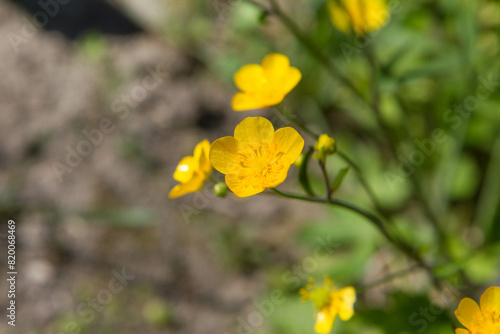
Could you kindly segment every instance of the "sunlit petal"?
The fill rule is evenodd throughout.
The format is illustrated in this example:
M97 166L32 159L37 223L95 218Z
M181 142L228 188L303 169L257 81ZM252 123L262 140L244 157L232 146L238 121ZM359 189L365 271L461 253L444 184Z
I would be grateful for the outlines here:
M211 163L215 169L224 174L227 174L234 170L235 165L239 164L238 151L238 141L232 137L228 136L219 139L214 142L211 147L209 155Z
M234 138L241 143L259 143L264 142L266 143L271 141L274 135L274 130L273 126L271 122L265 118L261 117L248 117L236 126L234 133Z

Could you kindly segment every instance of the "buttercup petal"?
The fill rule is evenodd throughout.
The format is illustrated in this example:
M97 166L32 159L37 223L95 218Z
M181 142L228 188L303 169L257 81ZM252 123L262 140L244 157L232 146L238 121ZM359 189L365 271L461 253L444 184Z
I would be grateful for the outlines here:
M471 332L465 329L457 328L456 330L455 328L455 333L458 334L471 334Z
M215 169L224 174L227 174L233 171L233 166L239 163L238 152L238 148L239 144L237 140L232 137L228 136L219 139L214 142L211 147L209 155L211 163Z
M285 75L288 70L290 66L290 62L288 58L284 55L277 53L273 53L268 55L264 58L262 62L262 66L264 73L266 77L272 80L274 79L278 79Z
M192 178L194 173L198 167L198 165L196 161L193 156L187 156L189 157L184 157L178 164L173 176L176 181L183 183L190 181Z
M199 159L203 154L208 155L208 153L210 149L210 142L206 139L204 140L198 144L196 146L194 150L194 158Z
M478 304L473 300L469 298L464 298L460 303L457 310L456 309L455 314L460 323L470 330L474 330L478 324L484 323L484 319Z
M243 144L247 143L260 142L270 142L273 138L274 134L274 130L273 126L271 122L265 118L261 117L247 117L241 122L236 126L234 133L234 138Z
M234 80L237 87L241 90L245 92L252 92L259 91L262 86L266 81L266 80L262 66L255 64L250 64L244 66L238 70L234 76Z
M298 69L294 67L290 67L283 76L280 81L280 85L283 93L285 95L289 93L293 88L295 88L302 78L302 74L301 73Z
M185 183L182 183L176 186L171 190L169 194L169 198L177 198L182 196L188 193L195 192L196 192L202 189L204 183L204 179L201 175L197 174L195 174L193 178L189 181Z
M257 109L268 107L269 105L262 101L262 98L252 93L245 93L239 92L234 95L232 99L232 109L236 111L241 111Z
M265 183L262 184L267 188L274 188L276 187L285 181L289 170L291 166L291 165L287 164L282 167L284 168L278 167L273 168L273 166L269 167L272 174L272 178L268 178Z
M252 196L262 192L267 188L257 183L253 177L251 176L244 177L242 178L236 174L227 174L225 178L226 184L231 191L237 196L243 198Z
M495 311L499 317L500 315L500 287L489 287L483 294L480 299L480 306L483 316L487 318L491 314Z
M353 307L356 300L356 295L354 287L346 287L336 292L340 298L341 302L339 306L338 313L341 320L346 321L350 319L354 315L354 311Z
M207 175L212 171L212 166L209 160L209 153L211 146L209 141L205 139L196 146L194 152L194 158L198 161L198 165L200 170Z
M319 311L316 317L315 330L318 333L322 334L326 334L330 333L331 329L332 329L336 314L330 311L328 307L324 307L323 309Z
M329 12L332 23L336 28L343 32L347 34L350 32L351 23L351 19L349 15L346 10L337 4L335 0L330 0L328 3Z
M304 140L296 130L290 127L278 129L274 134L273 140L278 145L280 152L281 150L284 154L281 159L285 159L290 163L295 162L301 153L303 149L304 145Z
M331 0L328 5L331 20L333 25L344 33L348 33L352 30L359 35L379 29L387 23L389 16L389 12L386 0L343 0L340 5Z
M389 18L389 11L387 5L386 0L370 0L366 5L364 21L366 31L374 31L384 26L387 22Z

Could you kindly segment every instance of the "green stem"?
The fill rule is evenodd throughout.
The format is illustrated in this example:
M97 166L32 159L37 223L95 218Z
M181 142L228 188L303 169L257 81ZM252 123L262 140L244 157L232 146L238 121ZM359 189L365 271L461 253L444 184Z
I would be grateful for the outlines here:
M288 120L302 130L315 139L319 138L319 135L315 133L315 132L311 130L300 121L292 114L287 111L282 104L279 104L275 106L275 107L278 112Z
M375 207L379 214L384 215L384 211L375 193L369 185L361 169L348 155L343 152L339 150L337 153L340 157L352 167L356 173L359 181L369 197L372 203ZM388 218L385 215L384 218Z
M380 105L380 93L378 87L378 65L375 56L371 47L367 46L363 50L372 70L372 109L374 110L377 122L379 126L382 130L386 138L387 143L394 158L398 159L398 149L395 143L401 141L400 139L385 122L381 114ZM442 229L436 216L427 200L419 179L417 173L411 173L409 178L414 190L415 196L421 207L425 215L434 229L439 240L439 246L443 251L443 243L447 240L446 235Z
M334 206L339 206L354 212L366 218L374 224L384 237L398 249L410 258L417 262L419 266L425 269L433 279L434 284L438 289L442 285L438 278L436 277L432 268L424 262L424 261L417 253L413 251L413 248L404 241L395 239L386 228L384 223L375 215L350 203L333 198L328 201L328 199L318 198L286 193L280 191L275 188L270 189L277 195L286 198L317 203L328 204Z
M366 291L384 284L394 280L395 279L403 277L411 273L415 270L421 267L418 263L408 268L397 271L388 275L387 276L373 282L361 285L357 287L356 286L356 291L359 292Z
M500 169L500 132L499 130L493 146L491 158L487 170L482 189L480 195L475 215L479 224L487 235L489 235L493 222L500 200L500 179L498 176L498 172Z
M326 159L325 157L325 161L319 161L320 166L325 182L326 192L326 196L327 202L331 202L332 198L332 185L331 185L327 170L326 169Z

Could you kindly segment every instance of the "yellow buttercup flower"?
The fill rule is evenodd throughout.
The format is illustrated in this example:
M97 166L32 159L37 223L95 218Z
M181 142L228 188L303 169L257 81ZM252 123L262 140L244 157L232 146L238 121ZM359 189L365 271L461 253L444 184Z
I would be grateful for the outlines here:
M468 329L455 329L456 334L500 334L500 287L489 287L483 294L480 299L480 306L473 300L469 298L465 298L461 301L455 314L460 323Z
M353 31L358 35L361 35L378 30L386 24L390 16L386 0L330 0L328 3L328 7L332 24L338 29L347 34Z
M330 278L326 276L323 286L317 286L309 283L305 288L300 290L302 297L302 301L312 301L317 311L316 316L315 332L322 334L326 334L330 332L333 326L334 321L337 315L338 315L341 320L346 321L350 319L354 315L354 311L353 307L356 300L356 295L354 287L346 287L341 289L337 289ZM308 280L312 283L315 281L311 278Z
M210 143L208 140L204 140L195 147L193 156L184 157L179 163L173 176L175 180L179 181L181 183L174 187L169 194L169 198L177 198L188 193L196 192L202 189L204 183L209 177L212 170L208 155L210 148Z
M289 127L279 129L275 132L271 122L261 117L248 117L238 124L234 132L234 137L229 136L216 140L211 146L209 157L214 168L225 175L225 181L230 190L240 197L248 197L259 193L268 188L274 188L285 180L290 167L299 156L304 146L304 141L297 131Z
M290 66L290 61L285 55L274 53L266 56L263 60L261 65L255 64L244 65L235 75L234 80L236 85L242 92L236 93L232 100L232 108L236 111L248 110L267 107L279 104L284 98L298 83L301 79L301 72L296 68Z

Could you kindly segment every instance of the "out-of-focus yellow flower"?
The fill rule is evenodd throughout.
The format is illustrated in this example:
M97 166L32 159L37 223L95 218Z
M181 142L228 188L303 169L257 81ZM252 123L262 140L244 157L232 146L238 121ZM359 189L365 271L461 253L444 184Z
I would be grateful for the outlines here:
M480 299L480 306L473 300L469 298L465 298L461 301L455 314L460 323L468 329L455 329L456 334L500 334L500 287L489 287L483 294Z
M234 137L229 136L216 140L212 145L209 157L214 168L225 175L225 181L230 190L240 197L248 197L259 193L268 188L274 188L285 180L290 167L299 156L304 146L304 141L297 131L289 127L279 129L275 132L271 122L261 117L247 117L235 128Z
M290 66L290 61L285 55L274 53L266 56L263 60L261 65L255 64L244 65L235 75L234 80L236 85L242 92L236 93L232 100L232 108L236 111L241 111L267 107L279 104L284 98L298 83L301 79L301 72L296 68Z
M332 24L338 29L347 34L353 31L360 36L379 29L386 24L390 16L386 0L330 0L328 3L328 7Z
M188 193L196 192L202 189L205 180L209 178L212 168L209 158L210 143L208 140L204 140L195 147L193 156L184 157L179 163L173 176L173 178L181 183L174 187L169 194L169 198L177 198Z
M312 301L316 310L317 310L316 317L315 332L322 334L328 334L331 330L337 314L341 320L346 321L350 319L354 315L354 311L353 307L356 300L356 295L354 287L346 287L341 289L337 289L330 278L325 276L324 284L321 286L313 285L314 281L311 277L309 280L311 284L306 285L306 287L300 290L302 297L302 301Z
M322 134L318 139L315 144L314 147L316 154L315 152L314 158L321 161L324 161L328 155L332 155L336 153L337 149L337 145L335 139L331 137L326 134Z

